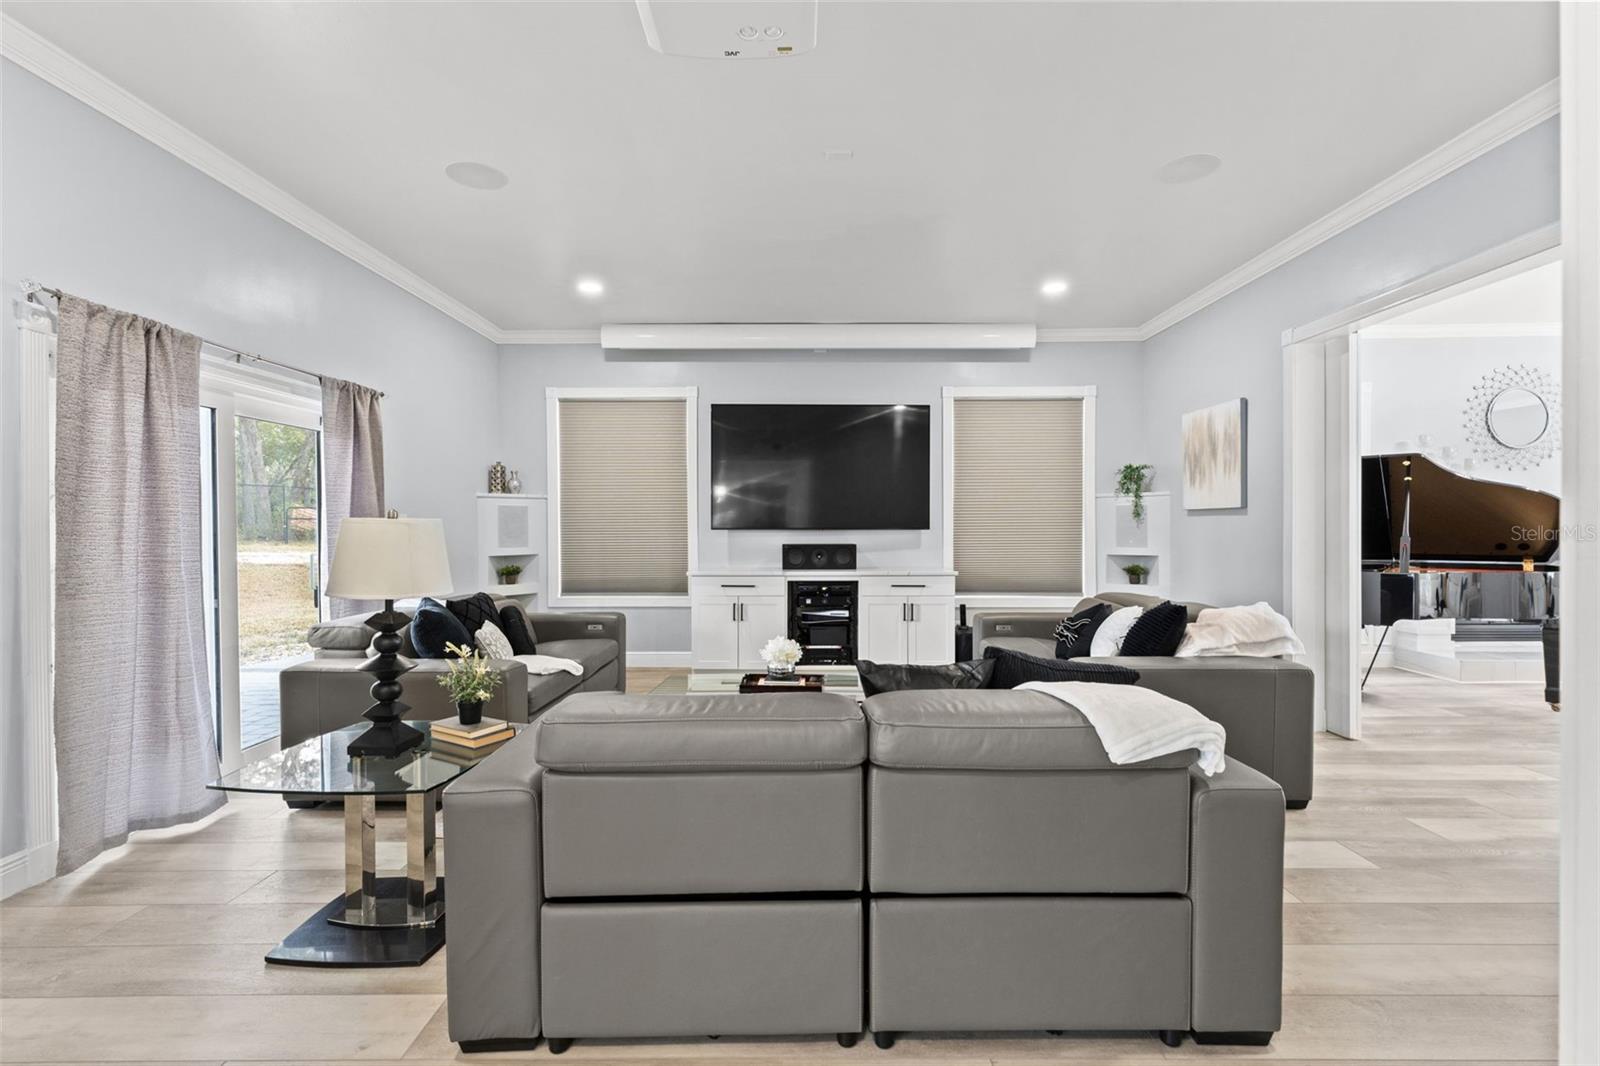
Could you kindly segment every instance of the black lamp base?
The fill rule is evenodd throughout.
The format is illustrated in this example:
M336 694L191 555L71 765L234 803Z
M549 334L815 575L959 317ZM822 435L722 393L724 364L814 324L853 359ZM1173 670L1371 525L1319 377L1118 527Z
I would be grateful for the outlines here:
M409 708L398 700L403 690L398 678L415 667L412 662L398 654L402 643L398 630L410 621L409 616L394 609L393 600L386 600L384 610L368 618L366 624L379 632L372 642L377 654L362 664L361 670L376 675L370 691L375 702L363 715L374 725L348 745L348 752L353 756L395 756L420 744L426 734L404 723L401 713Z

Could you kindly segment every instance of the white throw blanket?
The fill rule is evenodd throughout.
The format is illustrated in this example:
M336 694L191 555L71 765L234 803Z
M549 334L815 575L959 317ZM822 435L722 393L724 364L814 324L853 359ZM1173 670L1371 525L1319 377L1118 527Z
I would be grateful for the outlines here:
M534 654L535 655L516 655L511 657L516 661L524 664L531 675L546 675L564 671L576 676L582 676L583 668L579 662L569 659L551 656Z
M1305 654L1305 648L1294 632L1288 620L1264 601L1248 606L1203 609L1187 627L1176 655L1180 657L1244 656L1251 657L1270 657Z
M1198 767L1209 777L1224 768L1225 729L1192 707L1150 689L1129 685L1080 682L1028 682L1017 688L1048 694L1078 709L1093 726L1111 762L1118 764L1134 763L1190 749L1199 751Z

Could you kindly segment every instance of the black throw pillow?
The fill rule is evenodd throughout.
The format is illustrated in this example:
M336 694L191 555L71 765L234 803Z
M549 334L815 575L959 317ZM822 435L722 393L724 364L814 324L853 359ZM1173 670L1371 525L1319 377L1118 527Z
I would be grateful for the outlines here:
M976 660L945 665L922 665L880 664L867 660L857 660L864 695L870 696L883 692L911 690L950 689L979 689L987 687L994 664L987 660Z
M1063 681L1076 681L1118 684L1135 684L1141 676L1135 671L1116 664L1066 661L1058 659L1047 659L1008 649L990 646L985 651L985 658L995 663L989 687L1009 689L1030 681L1058 682Z
M443 604L431 598L423 597L410 624L410 639L418 657L426 659L442 659L451 656L445 644L452 643L469 648L474 645L473 635L466 628L465 624Z
M509 604L501 609L499 616L499 626L505 635L515 655L536 655L536 645L534 637L525 615L521 608Z
M1056 657L1060 660L1089 656L1094 634L1105 620L1114 612L1115 606L1100 602L1059 621L1054 632L1056 639Z
M1147 608L1134 622L1125 636L1118 655L1125 656L1153 656L1170 657L1175 654L1182 640L1188 623L1187 608L1181 604L1166 601L1156 606Z
M500 610L488 594L481 592L466 598L449 600L445 604L446 608L460 620L473 639L485 622L493 623L498 627L500 620Z

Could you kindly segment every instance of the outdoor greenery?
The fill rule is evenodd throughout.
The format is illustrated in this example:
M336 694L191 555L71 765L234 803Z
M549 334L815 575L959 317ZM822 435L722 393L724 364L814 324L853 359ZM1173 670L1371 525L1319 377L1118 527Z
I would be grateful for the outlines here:
M1155 468L1150 464L1126 464L1118 470L1117 495L1132 497L1132 514L1135 522L1142 522L1145 514L1143 502L1143 493L1150 473Z
M492 669L489 659L475 650L452 643L446 643L447 650L456 656L456 661L450 663L447 673L438 676L438 682L448 693L453 702L460 704L480 703L491 699L501 680L500 675Z
M317 536L317 435L313 430L240 416L235 423L236 515L239 541L268 541L278 543L315 544Z

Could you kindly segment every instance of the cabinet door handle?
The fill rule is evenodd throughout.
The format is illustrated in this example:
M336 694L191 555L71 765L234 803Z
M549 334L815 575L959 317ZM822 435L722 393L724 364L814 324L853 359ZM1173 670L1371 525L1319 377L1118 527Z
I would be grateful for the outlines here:
M914 603L908 603L908 621L915 623L917 619L917 605Z
M731 621L736 622L738 621L738 603L736 602L730 604L730 615Z
M738 605L738 620L741 622L746 621L745 606L741 601Z

